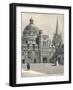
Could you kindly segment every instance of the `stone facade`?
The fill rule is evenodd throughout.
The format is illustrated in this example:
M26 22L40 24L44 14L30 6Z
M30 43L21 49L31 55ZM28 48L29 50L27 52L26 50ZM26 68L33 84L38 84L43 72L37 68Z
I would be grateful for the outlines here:
M22 39L22 58L21 56L22 60L22 63L49 63L51 58L54 54L56 50L55 47L54 47L51 45L50 44L49 35L44 35L42 34L42 30L41 30L37 27L34 25L34 22L32 18L31 18L29 23L25 28L23 32Z

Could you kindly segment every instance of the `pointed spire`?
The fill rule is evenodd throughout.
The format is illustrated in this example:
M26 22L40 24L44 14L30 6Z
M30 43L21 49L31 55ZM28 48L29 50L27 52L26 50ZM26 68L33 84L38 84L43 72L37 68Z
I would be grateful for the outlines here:
M56 29L56 34L58 34L58 19L57 17Z

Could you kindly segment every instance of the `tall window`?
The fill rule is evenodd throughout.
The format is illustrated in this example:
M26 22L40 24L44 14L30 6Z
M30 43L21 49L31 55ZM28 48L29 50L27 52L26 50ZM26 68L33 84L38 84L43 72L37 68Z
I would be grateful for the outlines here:
M34 61L35 64L37 62L35 58Z
M25 40L26 44L28 43L27 39L26 42Z
M33 44L33 50L35 50L35 44Z

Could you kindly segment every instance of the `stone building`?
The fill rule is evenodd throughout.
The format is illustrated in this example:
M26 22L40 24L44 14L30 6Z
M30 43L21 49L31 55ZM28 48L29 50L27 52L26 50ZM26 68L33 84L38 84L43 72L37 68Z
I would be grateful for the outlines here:
M40 54L41 62L44 63L49 63L50 61L50 59L55 51L55 48L51 47L50 47L49 43L50 45L49 40L49 39L48 35L43 35L41 34L39 39L40 39L39 43L40 47L39 50L40 48Z
M56 47L50 46L50 42L49 35L46 35L42 34L42 30L41 30L37 27L36 27L32 18L31 18L29 23L24 29L22 37L22 53L21 57L22 59L22 63L49 63L51 58L54 54L56 49L54 48Z
M37 38L39 34L39 30L40 32L39 28L34 25L34 22L32 18L31 18L29 23L25 28L23 32L22 41L22 62L25 63L29 63L27 62L32 63L37 63L38 62L39 63L40 61L39 56L40 58L39 54L40 56L39 51L39 47L37 42Z

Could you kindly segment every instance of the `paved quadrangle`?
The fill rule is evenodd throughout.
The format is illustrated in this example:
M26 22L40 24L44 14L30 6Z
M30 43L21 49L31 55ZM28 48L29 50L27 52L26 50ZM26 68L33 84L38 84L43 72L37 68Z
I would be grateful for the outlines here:
M41 76L45 76L49 75L47 76L59 75L63 75L64 73L64 65L59 65L55 66L54 64L48 63L42 64L44 63L39 63L41 64L30 64L30 70L27 70L27 68L26 64L22 64L22 69L21 67L22 71L21 73L22 77L30 77Z

